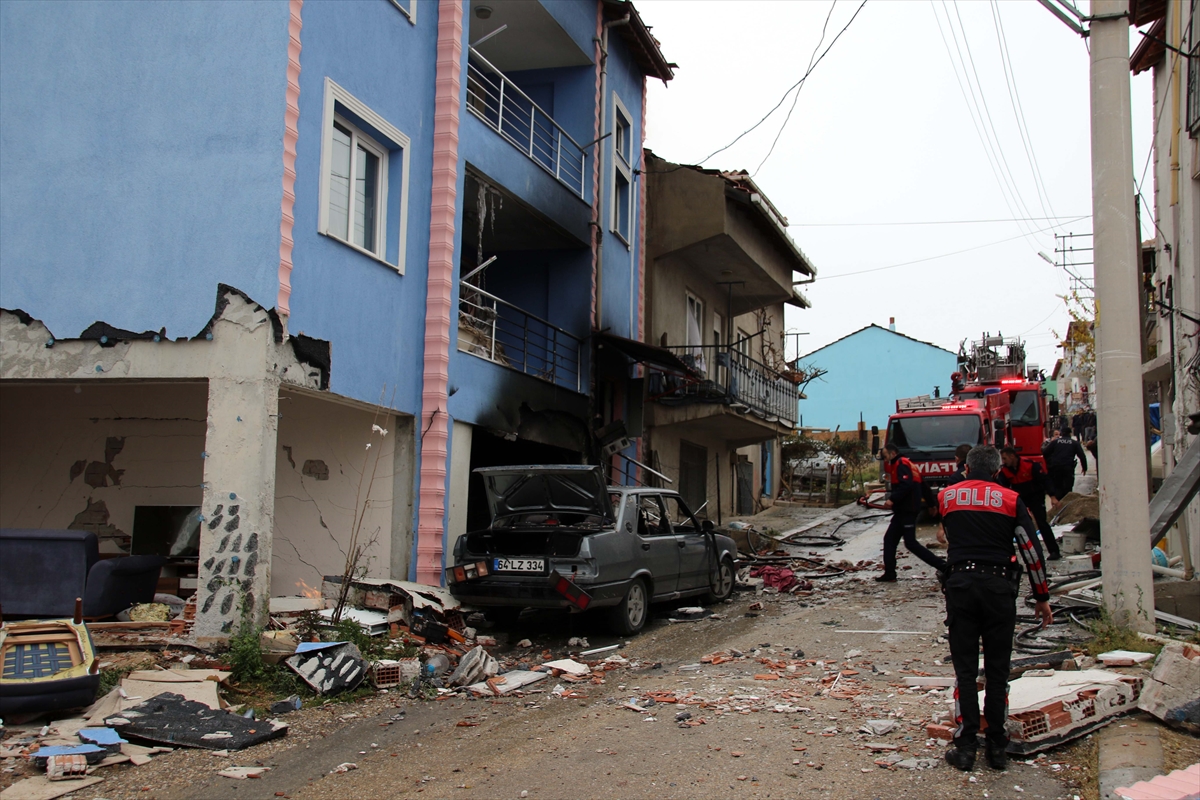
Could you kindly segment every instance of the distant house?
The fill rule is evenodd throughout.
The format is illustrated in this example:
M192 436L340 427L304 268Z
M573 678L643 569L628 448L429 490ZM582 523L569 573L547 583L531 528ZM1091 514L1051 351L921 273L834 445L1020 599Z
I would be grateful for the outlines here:
M938 386L942 395L949 394L950 376L957 368L956 354L938 346L911 338L894 330L872 324L799 358L803 367L827 370L827 374L806 386L807 398L800 405L800 427L855 429L860 418L868 425L885 426L889 415L895 412L895 399L933 393Z

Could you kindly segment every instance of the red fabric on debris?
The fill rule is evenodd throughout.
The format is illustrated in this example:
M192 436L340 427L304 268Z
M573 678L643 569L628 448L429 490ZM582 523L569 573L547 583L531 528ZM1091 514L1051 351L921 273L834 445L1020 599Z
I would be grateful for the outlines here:
M794 572L789 568L773 566L763 566L753 568L750 573L751 577L762 578L765 586L773 587L782 592L789 592L798 582Z

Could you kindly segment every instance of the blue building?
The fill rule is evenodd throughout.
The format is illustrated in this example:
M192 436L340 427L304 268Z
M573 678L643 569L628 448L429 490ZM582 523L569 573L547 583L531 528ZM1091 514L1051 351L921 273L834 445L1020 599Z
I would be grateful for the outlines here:
M672 69L633 6L624 0L350 0L334 3L51 3L16 0L0 5L0 436L9 464L0 469L0 526L92 529L106 554L169 552L171 589L197 592L199 636L222 636L243 608L261 614L266 596L312 593L357 550L369 575L438 583L453 540L481 510L482 494L469 478L472 466L545 460L595 462L607 441L594 433L627 419L624 453L635 452L640 404L628 358L595 358L593 331L641 338L644 272L641 161L646 80L672 78Z
M800 361L806 370L819 369L827 370L827 374L807 386L800 407L800 426L806 428L856 430L860 419L869 427L885 428L889 416L895 412L897 399L940 392L944 395L949 393L950 376L957 368L957 355L936 345L917 340L895 331L893 324L886 328L872 324L801 357Z

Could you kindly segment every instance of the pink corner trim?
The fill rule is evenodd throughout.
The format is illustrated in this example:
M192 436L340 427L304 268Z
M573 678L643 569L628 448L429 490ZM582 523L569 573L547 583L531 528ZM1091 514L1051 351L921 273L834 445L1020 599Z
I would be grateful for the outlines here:
M644 171L639 177L639 210L637 258L636 268L638 272L637 287L638 294L637 311L637 341L645 341L645 265L647 190L647 181ZM640 140L641 148L639 154L644 166L644 144L646 136L647 99L648 79L643 76ZM646 459L643 450L644 436L637 439L636 456L639 462L645 463ZM638 483L645 483L642 469L638 466L636 474ZM637 368L639 377L643 374L642 365L638 363Z
M290 306L294 221L296 148L298 137L298 109L301 41L300 36L302 26L301 13L303 0L290 0L288 29L289 35L283 160L284 164L281 210L280 241L279 286L276 308L280 315L290 315Z
M416 577L418 583L440 585L442 581L449 428L446 407L452 326L458 151L459 116L462 62L463 4L460 0L439 0L434 123L430 242L427 288L422 405Z
M603 235L604 228L601 211L600 190L600 164L602 160L603 144L594 146L593 159L593 195L592 204L595 223L591 235L592 261L591 300L590 314L592 328L596 329L600 323L596 315L597 303L597 277L599 268L597 246L599 237ZM597 21L594 45L596 72L595 85L596 101L594 119L594 133L593 140L598 140L601 134L600 127L603 104L601 80L601 60L603 56L600 45L603 33L603 0L597 0Z
M639 203L638 258L636 266L638 273L637 287L638 291L638 304L637 337L638 341L644 341L645 337L644 327L645 311L645 261L647 190L647 182L646 177L643 172L639 177ZM644 161L644 145L646 134L646 110L648 79L643 75L642 107L641 112L641 152L639 156Z

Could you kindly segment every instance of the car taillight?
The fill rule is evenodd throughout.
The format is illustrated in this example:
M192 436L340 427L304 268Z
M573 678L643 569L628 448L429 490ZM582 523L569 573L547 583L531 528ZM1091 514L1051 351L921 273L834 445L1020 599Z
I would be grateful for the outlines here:
M592 598L588 593L568 579L556 571L550 574L550 580L552 588L578 610L583 612L589 606Z
M487 576L490 572L487 561L481 561L472 563L445 568L445 576L446 584L448 585Z

